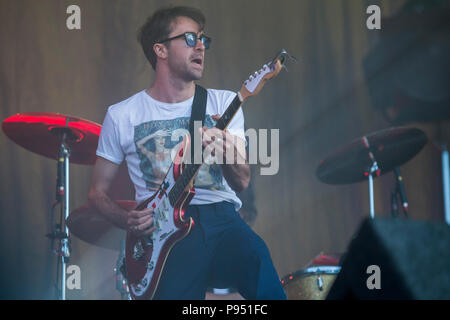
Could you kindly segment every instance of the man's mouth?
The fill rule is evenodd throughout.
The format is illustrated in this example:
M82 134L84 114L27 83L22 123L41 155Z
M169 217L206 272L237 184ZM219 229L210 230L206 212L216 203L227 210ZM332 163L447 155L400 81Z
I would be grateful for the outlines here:
M203 59L201 58L196 58L192 60L193 63L199 66L203 66Z

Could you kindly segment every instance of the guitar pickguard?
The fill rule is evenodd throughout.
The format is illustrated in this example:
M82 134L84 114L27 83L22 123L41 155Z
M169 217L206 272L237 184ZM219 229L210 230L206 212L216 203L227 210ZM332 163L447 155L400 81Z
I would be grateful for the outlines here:
M175 244L189 233L193 225L193 219L186 221L183 219L184 213L184 205L187 205L193 196L193 191L187 194L172 207L168 195L170 191L175 184L175 173L179 170L178 166L172 164L160 188L152 197L146 206L147 208L154 207L153 213L154 225L157 229L149 236L138 239L129 233L127 234L126 263L128 283L132 298L137 299L151 299L155 294L166 260L171 249Z

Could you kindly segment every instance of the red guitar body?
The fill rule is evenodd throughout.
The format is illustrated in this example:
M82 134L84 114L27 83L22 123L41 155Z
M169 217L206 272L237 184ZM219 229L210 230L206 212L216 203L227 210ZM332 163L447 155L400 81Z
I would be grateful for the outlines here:
M169 193L174 186L176 181L182 175L184 167L183 162L183 157L190 143L189 139L187 136L181 144L175 160L171 166L162 183L159 190L148 199L140 204L135 210L142 210L149 207L154 207L154 224L158 229L150 236L140 238L136 238L133 233L128 232L126 239L126 250L125 261L127 278L130 294L133 299L153 299L157 288L168 256L171 250L176 243L188 235L194 225L192 217L185 221L184 217L185 211L195 194L194 188L184 191L181 196L172 205L169 197Z

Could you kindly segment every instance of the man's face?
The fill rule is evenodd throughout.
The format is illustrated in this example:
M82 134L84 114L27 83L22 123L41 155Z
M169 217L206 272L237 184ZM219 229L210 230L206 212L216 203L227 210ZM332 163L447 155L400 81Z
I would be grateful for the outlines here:
M202 77L204 65L204 59L205 47L199 40L194 47L189 47L186 43L185 38L182 37L177 39L172 40L168 46L168 58L167 62L169 67L169 70L173 76L181 78L187 81L198 80ZM169 38L188 32L194 32L199 36L203 33L198 24L192 19L185 17L178 17L172 24L172 31L168 37Z

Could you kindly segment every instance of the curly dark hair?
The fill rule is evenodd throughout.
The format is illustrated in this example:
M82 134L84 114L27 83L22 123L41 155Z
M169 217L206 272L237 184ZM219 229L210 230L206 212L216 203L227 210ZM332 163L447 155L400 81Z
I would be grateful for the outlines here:
M171 32L171 24L177 17L188 17L198 23L201 29L203 29L206 21L205 17L199 9L183 6L177 6L175 7L171 6L169 7L165 7L158 10L151 16L147 20L145 24L141 27L138 33L138 40L142 47L146 57L152 66L153 69L156 70L156 55L153 49L154 44L168 37Z

